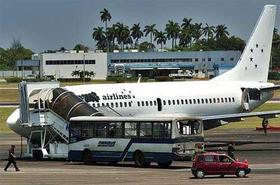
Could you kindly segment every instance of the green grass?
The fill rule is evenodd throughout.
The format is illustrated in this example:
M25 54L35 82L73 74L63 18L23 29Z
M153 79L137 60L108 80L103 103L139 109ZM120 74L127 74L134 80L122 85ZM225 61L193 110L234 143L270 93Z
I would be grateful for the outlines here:
M19 101L18 90L16 89L0 89L0 102L17 102Z
M245 121L229 123L229 124L216 128L219 129L223 129L227 130L232 129L244 129L242 128L250 129L254 129L257 127L261 127L262 119L257 117L254 117L250 118L246 118ZM280 104L278 103L266 103L254 111L267 111L276 110L280 110ZM269 125L272 126L280 126L280 118L276 118L274 119L270 119L269 121Z
M5 133L9 133L13 132L7 127L6 121L9 116L16 108L0 108L0 132L1 134Z

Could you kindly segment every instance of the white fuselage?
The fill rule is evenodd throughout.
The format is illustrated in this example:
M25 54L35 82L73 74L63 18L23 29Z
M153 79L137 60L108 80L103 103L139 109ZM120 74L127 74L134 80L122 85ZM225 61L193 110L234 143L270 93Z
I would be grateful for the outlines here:
M257 88L274 86L272 83L240 82L210 81L190 81L186 82L169 82L147 83L134 83L112 84L84 85L63 87L67 90L72 92L81 97L85 97L85 95L94 93L96 95L93 101L88 100L87 102L94 107L108 106L123 116L148 117L183 117L187 116L198 117L240 113L244 111L241 88ZM32 130L38 130L38 128L28 127L23 127L20 125L19 114L19 109L15 110L7 120L8 126L15 132L25 137L29 136ZM261 98L259 101L253 100L249 100L249 111L251 111L264 103L273 96L273 92L269 91L261 94ZM98 96L99 102L95 101Z
M97 102L88 101L88 103L94 107L104 106L108 106L124 116L143 116L148 117L165 116L206 116L226 114L239 113L243 111L242 104L242 92L241 88L254 88L267 87L273 85L269 83L222 82L218 81L193 81L191 82L170 82L148 83L131 83L117 84L95 85L66 86L66 89L73 92L77 95L82 95L94 92L99 97L99 101ZM272 97L272 93L262 94L260 101L249 101L250 111L254 109Z

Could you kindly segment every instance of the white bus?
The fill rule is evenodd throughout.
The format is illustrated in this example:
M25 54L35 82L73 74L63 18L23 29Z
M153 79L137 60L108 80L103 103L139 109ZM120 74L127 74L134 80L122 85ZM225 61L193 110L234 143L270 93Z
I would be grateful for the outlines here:
M201 146L203 139L203 124L201 120L190 118L150 118L128 117L99 117L82 116L78 117L70 118L69 131L69 148L68 159L71 161L84 161L85 163L100 162L108 162L112 164L115 164L120 161L134 161L136 167L144 167L149 166L151 162L157 162L160 167L167 167L171 165L172 161L187 157L191 157L195 154L197 146Z

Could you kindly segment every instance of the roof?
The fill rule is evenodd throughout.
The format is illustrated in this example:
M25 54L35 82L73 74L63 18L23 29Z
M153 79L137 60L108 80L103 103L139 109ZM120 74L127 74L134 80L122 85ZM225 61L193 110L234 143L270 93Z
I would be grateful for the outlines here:
M182 120L199 120L198 118L190 117L182 117L178 118L174 117L124 117L122 116L118 117L114 117L92 116L80 116L76 117L73 117L69 120L72 121L136 121L134 122L141 121L165 121Z

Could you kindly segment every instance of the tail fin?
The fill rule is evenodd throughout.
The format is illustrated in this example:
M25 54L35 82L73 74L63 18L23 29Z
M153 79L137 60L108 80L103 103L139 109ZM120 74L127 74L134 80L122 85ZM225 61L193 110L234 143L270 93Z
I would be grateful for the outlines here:
M274 5L265 5L263 11L247 44L244 50L240 59L235 67L229 71L213 79L213 80L228 81L246 81L263 82L267 82L269 66L271 50L273 33L274 26L275 22L276 6Z

